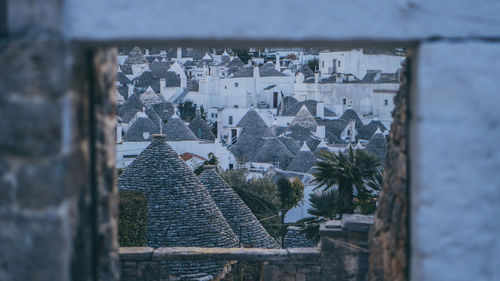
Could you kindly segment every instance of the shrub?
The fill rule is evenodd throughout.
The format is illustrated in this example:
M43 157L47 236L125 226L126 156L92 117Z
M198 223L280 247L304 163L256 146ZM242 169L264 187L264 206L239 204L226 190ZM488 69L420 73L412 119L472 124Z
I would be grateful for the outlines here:
M133 247L146 246L146 234L147 212L147 200L144 194L140 191L119 191L119 216L118 221L119 243L120 247Z

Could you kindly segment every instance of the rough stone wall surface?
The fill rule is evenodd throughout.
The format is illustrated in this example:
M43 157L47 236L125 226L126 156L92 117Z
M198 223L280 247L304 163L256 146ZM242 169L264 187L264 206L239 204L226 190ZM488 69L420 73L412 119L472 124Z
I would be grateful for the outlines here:
M386 156L385 169L383 180L384 189L381 193L378 207L376 213L371 238L370 270L368 280L373 281L391 280L396 281L402 281L407 280L409 231L408 218L409 220L408 207L409 201L408 194L409 190L408 159L408 153L409 109L410 73L412 62L411 57L406 60L406 66L404 72L401 76L401 86L394 100L395 106L393 113L393 121L389 137L388 152Z
M116 259L113 266L114 229L113 225L114 209L111 193L114 180L114 167L113 133L110 107L111 97L110 84L113 78L102 74L115 75L113 56L108 52L107 60L96 57L96 64L91 63L95 53L85 56L73 49L63 37L61 27L63 1L57 0L43 1L7 1L7 34L0 39L0 86L0 161L0 258L0 280L88 280L96 276L103 280L116 280L118 269ZM96 98L89 100L89 74L93 67L100 67L99 77L108 81L103 84L96 78ZM91 182L91 146L105 150L94 162L98 162L93 171L96 181ZM100 133L91 133L91 105L100 116L94 119L93 129L100 128ZM99 188L99 200L92 200L92 186ZM91 209L98 209L99 216L91 216ZM91 135L100 136L95 138L92 146L90 140ZM93 218L99 218L93 228ZM96 229L99 235L94 235L92 229Z
M2 133L0 140L0 241L0 280L54 280L70 280L74 229L72 225L76 210L76 198L79 188L86 184L84 176L77 173L77 162L84 163L84 152L77 147L69 135L68 125L75 125L70 115L72 110L70 102L72 95L67 89L68 76L65 65L65 46L58 37L21 36L14 38L5 38L0 41L0 60L2 64L0 71L0 127ZM80 167L80 171L85 172L85 167Z

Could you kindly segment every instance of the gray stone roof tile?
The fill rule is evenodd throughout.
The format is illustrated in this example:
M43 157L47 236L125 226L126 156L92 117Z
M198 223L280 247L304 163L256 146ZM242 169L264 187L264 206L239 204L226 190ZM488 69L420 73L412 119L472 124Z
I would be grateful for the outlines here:
M197 114L195 118L191 121L188 127L198 139L214 141L215 140L215 136L212 131L210 127L207 123L201 116L201 115Z
M291 160L292 160L293 156L283 143L276 137L264 137L262 142L258 147L257 152L251 160L255 162L266 163L279 163L279 168L283 169L287 167Z
M148 64L148 62L139 48L140 47L134 47L128 55L128 56L125 61L124 64L132 65L137 64Z
M186 125L183 120L182 120L175 114L163 127L162 131L166 136L166 140L171 141L178 141L197 140L196 136L193 133Z
M152 247L238 247L238 239L218 208L208 191L194 174L167 143L163 137L155 136L149 146L126 168L118 180L118 190L136 190L144 192L148 201L147 216L147 246ZM180 276L188 274L200 274L215 277L220 276L226 262L210 261L197 262L181 261L167 264L169 274Z
M134 122L131 127L127 131L127 132L123 137L123 141L146 141L150 140L152 135L159 133L159 128L153 121L146 117L139 117Z
M238 195L216 172L214 168L206 168L199 177L200 180L207 189L228 223L240 240L243 247L272 248L279 248L279 246L273 238L269 234L244 202Z
M303 144L302 148L301 148L297 154L289 164L287 168L287 170L298 172L306 173L308 171L316 164L316 158L313 152L308 148L306 144Z

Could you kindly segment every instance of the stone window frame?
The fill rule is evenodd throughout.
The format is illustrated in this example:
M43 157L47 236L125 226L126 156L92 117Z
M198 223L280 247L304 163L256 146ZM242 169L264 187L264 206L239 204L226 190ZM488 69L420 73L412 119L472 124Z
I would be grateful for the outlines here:
M86 132L64 131L63 149L72 148L75 142L81 142L81 147L88 144L90 158L72 156L78 165L87 168L93 164L107 163L94 169L89 180L92 190L93 212L109 212L107 204L103 210L98 210L97 201L113 200L113 196L107 196L109 184L103 184L102 177L108 178L113 166L102 159L113 161L114 154L100 146L114 141L113 137L107 133L114 115L108 111L111 97L106 89L109 85L102 77L112 75L113 59L107 46L129 44L156 44L200 47L205 45L242 47L254 45L263 46L295 46L301 42L308 46L329 45L352 48L367 46L380 47L397 46L414 47L416 51L410 76L419 80L411 83L409 98L411 107L406 110L411 113L419 109L419 99L426 98L423 104L429 104L429 95L419 92L422 88L432 94L440 94L439 90L427 86L452 81L461 73L436 78L427 71L447 71L463 67L460 63L450 63L432 64L432 59L443 57L453 59L448 54L459 55L465 51L477 53L481 60L472 62L476 67L485 62L490 54L497 54L486 43L497 43L500 39L500 31L497 24L500 18L495 12L500 8L500 2L490 2L486 5L481 5L471 0L458 1L444 9L433 1L370 1L359 3L323 0L316 5L309 5L297 0L276 0L274 9L256 10L260 6L268 4L266 0L259 0L234 6L231 0L221 0L220 9L207 15L206 7L201 0L187 2L181 1L170 3L160 0L152 0L150 6L116 6L116 1L87 0L45 1L5 0L0 2L0 13L9 15L0 21L0 35L20 39L34 37L25 31L34 29L40 34L50 34L47 38L63 46L62 53L66 52L73 60L65 61L68 73L72 73L72 78L87 77L86 81L72 81L71 89L77 93L70 96L65 107L69 115L79 116L72 121ZM438 272L423 265L422 246L412 240L411 246L417 246L418 251L408 248L405 253L414 255L416 262L411 264L422 270L422 276L415 276L417 281ZM412 177L411 184L425 191L435 176L426 178L430 171L422 171L421 167L407 166L407 174L418 172L417 177ZM410 136L410 132L418 137L422 130L431 126L427 120L410 123L411 114L404 121L412 127L402 131L404 135ZM405 155L413 154L412 163L425 162L431 149L423 156L414 152L420 148L417 142L404 144L409 148ZM112 249L94 247L92 254L106 260L113 254ZM295 25L289 25L290 14L309 19L298 31ZM434 107L424 112L449 122L452 116L439 115ZM137 13L141 14L141 21L131 28L122 22L133 22ZM100 264L92 259L93 276L96 281ZM167 10L176 16L168 18L158 16L158 12ZM408 223L414 223L419 227L434 227L435 223L426 225L414 219ZM478 84L468 77L469 84L465 89L477 89ZM177 30L163 28L166 23L184 27ZM102 225L105 233L114 231L105 220ZM271 21L255 21L255 14ZM459 151L459 142L453 142L450 147ZM80 261L87 265L83 255L73 262ZM452 108L460 111L459 103L454 103ZM331 17L331 10L337 11L338 17ZM109 242L110 235L104 235L103 240ZM478 257L478 253L468 253L472 258ZM95 236L93 245L101 245ZM432 66L425 66L421 62L430 62ZM433 146L437 148L445 146L440 143ZM439 243L437 251L445 248ZM437 211L426 206L428 212ZM412 216L419 210L411 209ZM84 247L81 252L92 252ZM405 280L408 278L395 278L391 280ZM109 11L113 11L117 16L110 15ZM418 81L430 82L419 85ZM447 256L436 254L441 259ZM273 30L267 27L273 23ZM192 22L194 17L200 22ZM228 21L235 24L227 25Z

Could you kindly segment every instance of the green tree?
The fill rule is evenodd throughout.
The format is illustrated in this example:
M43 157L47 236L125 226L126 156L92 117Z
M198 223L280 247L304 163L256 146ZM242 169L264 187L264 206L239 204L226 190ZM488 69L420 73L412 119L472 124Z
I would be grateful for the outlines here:
M278 194L280 199L281 219L282 228L282 232L281 239L283 249L284 247L284 238L286 231L286 227L284 221L287 212L298 205L303 202L304 192L304 187L300 179L296 178L291 182L288 178L280 177L277 181L276 186L277 184Z
M236 49L232 49L235 55L237 55L240 60L244 63L247 64L249 59L251 58L251 56L248 48L244 49L245 48L238 48Z
M179 109L181 119L182 119L186 121L190 121L195 117L196 113L196 107L193 103L192 101L188 100L178 104L177 108Z
M220 171L219 161L217 157L216 157L214 153L210 152L208 155L208 157L209 159L205 161L193 171L198 177L204 170L204 166L206 165L210 165L215 166L218 171Z
M207 116L207 113L204 108L203 105L200 105L200 115L203 120L206 120Z
M270 235L277 240L279 240L281 233L281 220L278 214L280 203L276 185L271 178L268 177L258 178L247 180L245 172L242 170L229 170L221 173L221 175L224 179L242 199L259 220Z
M298 221L297 224L301 225L301 233L305 234L306 237L317 243L320 237L319 234L319 228L320 224L328 220L336 219L340 217L340 211L338 207L338 190L332 189L324 191L317 193L312 193L309 198L311 208L308 209L308 213L313 217L308 217Z
M327 151L321 151L320 154L322 160L317 163L317 171L313 174L315 178L315 182L318 184L316 188L321 188L327 190L337 186L338 192L338 205L340 216L345 213L353 213L355 208L353 200L355 191L359 198L363 199L367 198L371 195L372 190L366 188L365 181L373 177L378 171L380 164L378 157L370 153L363 150L354 151L351 147L346 153L339 152L338 154Z
M147 200L145 195L140 191L119 191L119 208L118 227L119 245L122 247L137 247L146 246L146 239L147 207Z
M307 62L307 63L311 70L313 71L317 71L319 68L319 61L318 59L314 59Z

